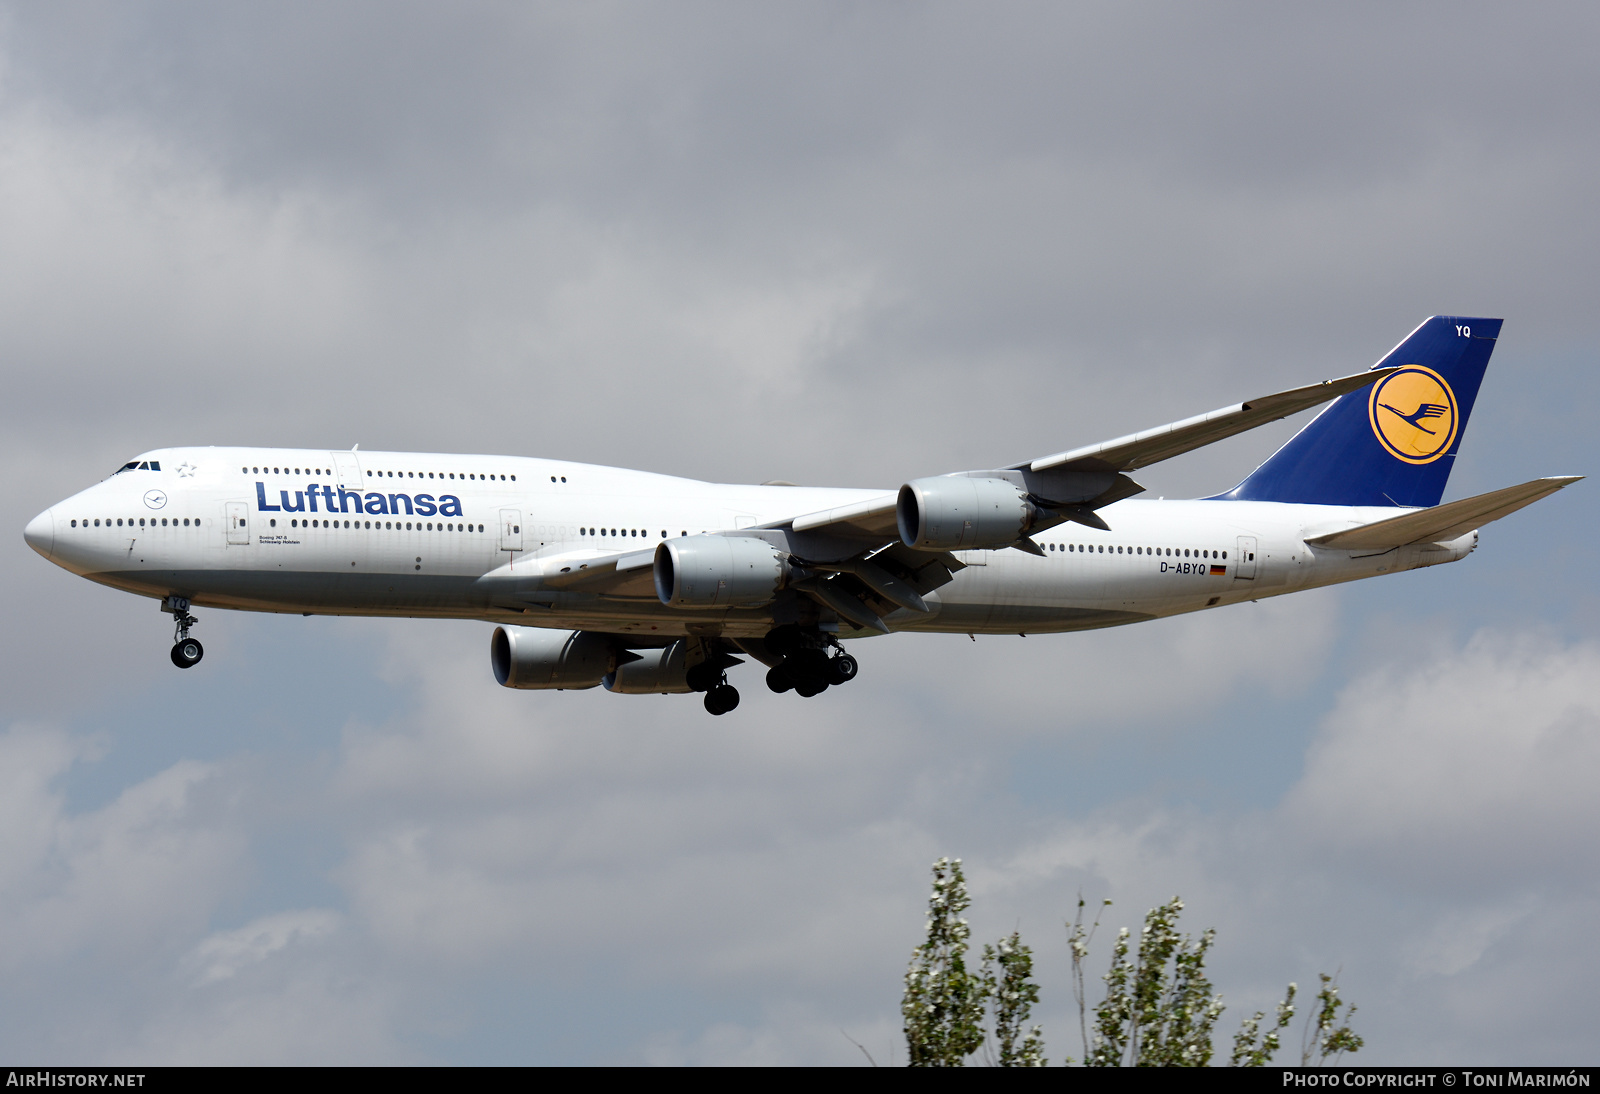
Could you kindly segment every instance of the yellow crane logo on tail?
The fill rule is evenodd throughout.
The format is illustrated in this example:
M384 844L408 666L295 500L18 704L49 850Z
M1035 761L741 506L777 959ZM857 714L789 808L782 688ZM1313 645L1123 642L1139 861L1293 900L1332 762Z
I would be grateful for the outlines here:
M1449 451L1456 437L1458 420L1457 403L1449 384L1438 373L1419 365L1407 365L1372 386L1369 402L1369 420L1375 435L1389 453L1402 461L1418 465L1430 463Z

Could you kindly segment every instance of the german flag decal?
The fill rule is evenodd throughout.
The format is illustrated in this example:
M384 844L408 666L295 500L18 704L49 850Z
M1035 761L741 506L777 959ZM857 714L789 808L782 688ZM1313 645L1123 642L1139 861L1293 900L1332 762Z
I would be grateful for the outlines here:
M1210 576L1226 576L1226 566L1214 564L1210 566L1209 571Z

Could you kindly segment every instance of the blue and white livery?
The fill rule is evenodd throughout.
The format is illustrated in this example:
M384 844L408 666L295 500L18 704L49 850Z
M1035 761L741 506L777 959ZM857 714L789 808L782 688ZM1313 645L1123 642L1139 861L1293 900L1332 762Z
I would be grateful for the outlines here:
M1552 477L1441 505L1441 498L1502 322L1493 318L1431 317L1369 371L1244 402L1153 430L1012 465L917 479L887 491L712 484L642 472L524 457L239 448L176 448L142 453L105 480L47 509L26 526L26 542L53 563L97 582L158 600L175 621L174 665L192 668L204 652L191 633L194 606L291 613L484 619L492 623L491 666L501 685L529 689L605 687L617 693L703 693L710 713L725 714L739 703L726 671L747 657L766 664L769 688L810 696L854 678L858 666L841 641L894 631L1037 634L1114 626L1462 559L1476 547L1478 529L1577 480ZM1141 500L1132 471L1325 402L1327 408L1232 491L1195 501Z

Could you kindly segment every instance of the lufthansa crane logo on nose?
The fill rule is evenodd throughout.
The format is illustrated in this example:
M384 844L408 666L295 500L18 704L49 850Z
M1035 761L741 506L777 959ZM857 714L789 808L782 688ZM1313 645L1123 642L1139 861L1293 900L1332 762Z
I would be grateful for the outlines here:
M1374 433L1387 451L1400 460L1417 465L1431 463L1450 450L1456 436L1458 423L1458 403L1449 385L1438 373L1419 365L1407 365L1373 385L1369 399L1369 418Z
M168 498L165 492L158 489L153 489L146 492L143 497L144 504L151 509L159 509L167 503Z

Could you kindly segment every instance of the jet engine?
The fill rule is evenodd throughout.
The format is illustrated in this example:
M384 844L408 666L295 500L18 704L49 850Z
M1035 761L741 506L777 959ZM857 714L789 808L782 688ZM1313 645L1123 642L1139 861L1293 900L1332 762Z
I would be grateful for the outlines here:
M502 686L519 689L586 689L598 686L612 669L617 656L609 642L601 635L583 631L564 632L532 627L500 626L494 630L491 641L491 662L495 677Z
M635 659L619 663L614 671L606 676L604 681L606 688L614 693L627 694L653 694L686 693L693 691L688 681L685 667L686 641L680 640L662 649L648 649L633 651Z
M654 563L654 582L660 601L670 607L698 609L734 606L759 606L771 603L789 575L786 557L764 539L702 535L669 540L657 546Z
M1006 480L951 476L917 479L902 485L897 498L897 521L902 542L913 549L933 551L1008 547L1029 532L1041 514L1018 487Z

